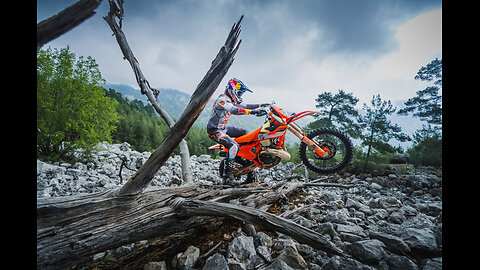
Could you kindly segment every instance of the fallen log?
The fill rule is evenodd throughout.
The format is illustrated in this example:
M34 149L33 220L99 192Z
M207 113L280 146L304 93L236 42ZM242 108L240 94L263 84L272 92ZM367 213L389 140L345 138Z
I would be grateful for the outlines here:
M256 187L240 189L224 189L215 186L195 185L182 186L175 188L151 188L138 195L116 196L117 190L91 194L37 200L37 268L42 269L53 269L64 268L79 262L88 256L134 242L169 235L214 222L216 217L229 217L247 222L262 228L283 233L300 242L331 254L343 255L342 251L318 233L279 216L251 207L218 202L217 198L221 197L230 199L240 196L247 197L253 194L255 198L244 202L258 204L271 202L280 191L292 192L301 185L287 183L285 188L270 189L263 187Z
M201 215L230 217L250 223L268 230L276 231L290 236L300 243L307 244L317 249L336 255L343 255L343 251L336 247L330 242L326 240L323 236L314 231L299 225L290 220L277 216L273 214L248 207L230 204L196 200L190 200L182 198L177 198L174 202L174 209L177 210L179 215L184 216L197 216Z

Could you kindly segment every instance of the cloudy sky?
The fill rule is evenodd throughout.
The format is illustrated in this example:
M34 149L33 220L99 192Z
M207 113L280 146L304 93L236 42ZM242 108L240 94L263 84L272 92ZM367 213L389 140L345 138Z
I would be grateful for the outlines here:
M223 44L232 25L243 15L241 38L242 42L233 65L215 94L222 92L229 78L236 77L242 80L255 94L245 95L244 100L249 103L275 101L290 111L315 110L315 99L321 92L337 92L339 88L352 93L360 99L358 107L370 102L372 95L380 94L382 99L390 100L401 109L405 100L414 96L417 91L425 88L427 84L413 79L416 72L435 58L442 58L442 2L438 0L254 0L144 0L138 1L126 0L124 5L125 15L123 30L143 72L153 87L175 89L191 94L204 76L214 58ZM104 0L97 10L97 14L69 32L46 44L43 48L69 46L76 55L92 56L99 64L102 75L108 83L125 84L138 88L134 75L127 61L123 59L118 45L103 17L108 13L108 1ZM44 20L76 2L72 0L37 0L37 22Z

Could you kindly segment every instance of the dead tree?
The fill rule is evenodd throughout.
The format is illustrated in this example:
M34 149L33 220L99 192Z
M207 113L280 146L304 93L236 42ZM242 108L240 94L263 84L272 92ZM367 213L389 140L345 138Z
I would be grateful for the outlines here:
M73 5L65 9L59 13L37 24L37 50L41 48L44 44L56 38L72 29L77 26L81 23L95 14L94 10L98 7L102 0L81 0Z
M173 128L175 123L168 113L163 108L159 103L157 99L159 92L159 90L152 88L142 72L139 64L133 53L121 28L124 14L123 5L123 1L115 3L113 0L109 0L109 4L110 8L107 16L103 17L110 27L114 34L124 57L130 64L134 72L136 80L140 88L141 93L147 96L149 101L157 112L165 121L170 128ZM183 183L191 183L193 179L193 174L191 170L191 166L189 150L186 142L183 138L179 144L181 160L182 174ZM116 19L118 19L118 24L116 20Z

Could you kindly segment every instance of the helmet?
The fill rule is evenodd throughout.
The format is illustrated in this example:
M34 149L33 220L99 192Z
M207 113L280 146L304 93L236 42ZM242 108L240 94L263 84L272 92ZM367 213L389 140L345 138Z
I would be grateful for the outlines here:
M241 96L247 91L254 93L253 92L253 91L248 88L243 82L235 78L232 79L231 78L227 84L225 91L226 95L229 96L235 105L242 103L242 99Z

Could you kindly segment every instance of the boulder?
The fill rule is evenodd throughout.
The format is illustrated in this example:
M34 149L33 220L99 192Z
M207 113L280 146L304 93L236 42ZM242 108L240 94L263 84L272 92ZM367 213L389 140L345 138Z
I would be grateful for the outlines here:
M409 246L411 250L422 257L428 257L435 253L438 249L435 235L431 229L427 228L405 228L402 233L401 237L405 243Z
M144 265L144 266L143 270L167 270L166 264L165 261L160 261L162 262L150 262Z
M189 246L179 257L177 253L177 262L176 264L177 268L182 269L189 269L193 268L199 257L200 253L200 249L194 246Z
M382 242L376 239L371 240L364 240L355 242L351 244L347 247L350 254L359 261L369 265L373 265L378 264L380 260L382 260L386 257L385 246Z
M389 268L387 269L392 270L420 270L420 268L411 260L407 257L394 254L389 255L386 260Z
M303 258L298 252L294 245L286 245L282 251L275 259L276 264L282 265L286 264L291 268L286 268L288 269L292 268L293 269L307 269L307 264ZM282 268L274 268L277 269L284 269ZM279 262L277 261L282 261L283 263Z
M218 253L216 253L208 258L205 263L203 270L229 270L228 266L227 261L224 256Z
M270 236L263 232L257 232L254 239L254 244L256 247L261 246L272 247L273 243L273 242Z
M410 248L409 247L403 240L398 237L388 234L376 231L370 231L368 236L372 239L376 239L381 241L381 242L385 244L386 249L394 253L402 255L406 254L410 252Z
M227 258L232 258L237 261L244 264L246 267L246 269L254 269L255 264L256 260L256 252L253 237L241 235L233 239L228 246Z
M376 268L371 267L351 258L342 257L335 255L330 258L321 268L321 270L345 270L349 269L356 270L373 270Z

